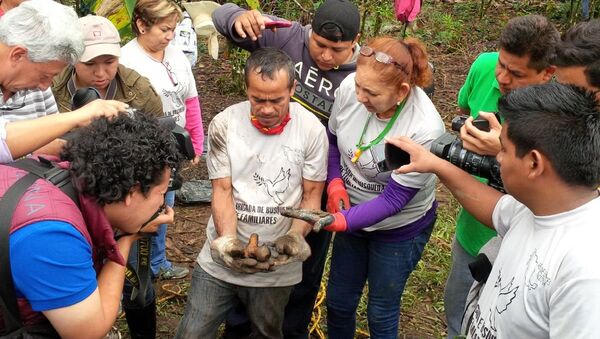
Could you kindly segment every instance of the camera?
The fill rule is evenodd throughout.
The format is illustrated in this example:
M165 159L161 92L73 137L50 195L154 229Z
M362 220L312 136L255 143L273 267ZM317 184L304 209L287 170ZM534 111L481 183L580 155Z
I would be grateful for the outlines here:
M462 115L455 117L451 122L451 130L459 132L462 127L465 123L465 121L470 117L466 115ZM472 121L473 125L480 130L484 131L489 132L490 128L489 126L489 122L485 119L477 118Z
M176 123L174 117L162 117L157 119L160 127L171 131L173 139L180 154L189 160L194 159L195 153L191 139L191 137L187 131ZM94 100L102 98L99 93L94 87L79 88L73 96L71 102L71 107L73 111ZM178 190L182 185L183 180L180 175L173 170L169 182L168 190L171 191ZM126 113L133 119L139 111L134 108L127 108ZM63 139L68 140L73 138L76 132L72 131L63 136Z
M469 173L483 178L488 179L488 185L493 188L501 192L505 193L504 186L500 174L500 166L494 157L481 155L467 150L463 148L462 141L456 135L449 133L445 133L433 141L430 149L432 153L441 158L446 160ZM452 120L452 130L457 131L464 125L464 121L469 117L465 116L460 116ZM487 129L489 132L489 124L487 124ZM481 126L485 127L486 123Z

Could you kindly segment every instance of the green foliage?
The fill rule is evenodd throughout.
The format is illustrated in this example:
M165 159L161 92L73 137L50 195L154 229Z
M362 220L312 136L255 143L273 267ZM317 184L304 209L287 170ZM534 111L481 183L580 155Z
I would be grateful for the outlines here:
M461 37L463 22L459 19L455 18L452 14L446 13L440 13L437 15L433 15L430 17L431 21L431 26L429 31L432 35L429 40L431 44L445 47L450 51L458 49L461 44Z
M246 2L248 6L248 8L253 9L257 9L261 6L260 5L258 0L246 0Z
M227 43L227 49L228 59L232 69L230 77L220 77L216 80L220 88L222 88L229 93L241 95L245 95L245 87L244 68L246 59L250 56L249 52L237 47L230 43Z
M361 30L360 30L363 41L381 34L382 29L386 23L397 23L393 10L393 1L385 0L361 0L358 4L361 14Z

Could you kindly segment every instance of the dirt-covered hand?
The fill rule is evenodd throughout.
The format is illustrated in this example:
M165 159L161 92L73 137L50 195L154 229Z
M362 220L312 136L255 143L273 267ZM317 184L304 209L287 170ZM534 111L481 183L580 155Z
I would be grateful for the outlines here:
M335 218L334 215L320 210L315 210L285 207L280 209L281 215L292 218L303 220L312 225L312 230L315 232L319 232L319 231L335 222Z
M227 236L223 236L216 239L210 244L211 251L211 255L214 261L237 272L250 274L264 271L268 271L271 265L270 263L260 263L256 260L251 258L245 258L244 255L245 244L234 236L231 235Z
M270 246L276 248L277 255L272 257L273 269L279 266L286 265L293 262L303 262L310 256L311 252L310 247L305 240L303 235L297 232L289 231L286 234L276 239Z

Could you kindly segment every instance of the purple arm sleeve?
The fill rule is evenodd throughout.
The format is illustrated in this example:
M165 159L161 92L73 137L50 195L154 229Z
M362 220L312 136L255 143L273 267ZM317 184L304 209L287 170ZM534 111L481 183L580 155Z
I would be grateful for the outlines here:
M327 184L332 180L336 178L341 178L341 168L340 170L341 162L341 156L337 144L337 136L331 133L327 127L326 129L329 142L328 161Z
M351 207L349 210L342 210L341 212L346 219L348 231L356 231L373 225L383 220L400 212L405 205L415 196L419 189L407 187L400 184L395 181L390 177L389 181L384 190L378 197Z

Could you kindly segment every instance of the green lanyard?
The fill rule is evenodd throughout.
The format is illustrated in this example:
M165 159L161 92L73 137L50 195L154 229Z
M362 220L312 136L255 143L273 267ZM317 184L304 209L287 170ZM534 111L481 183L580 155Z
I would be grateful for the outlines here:
M368 150L374 145L378 144L386 135L394 124L401 112L405 104L406 100L403 100L397 107L394 114L381 133L377 137L367 144L363 144L363 139L367 129L370 121L374 114L369 115L365 124L359 140L355 147L357 147L353 154L351 161L352 163L356 163L364 151Z

